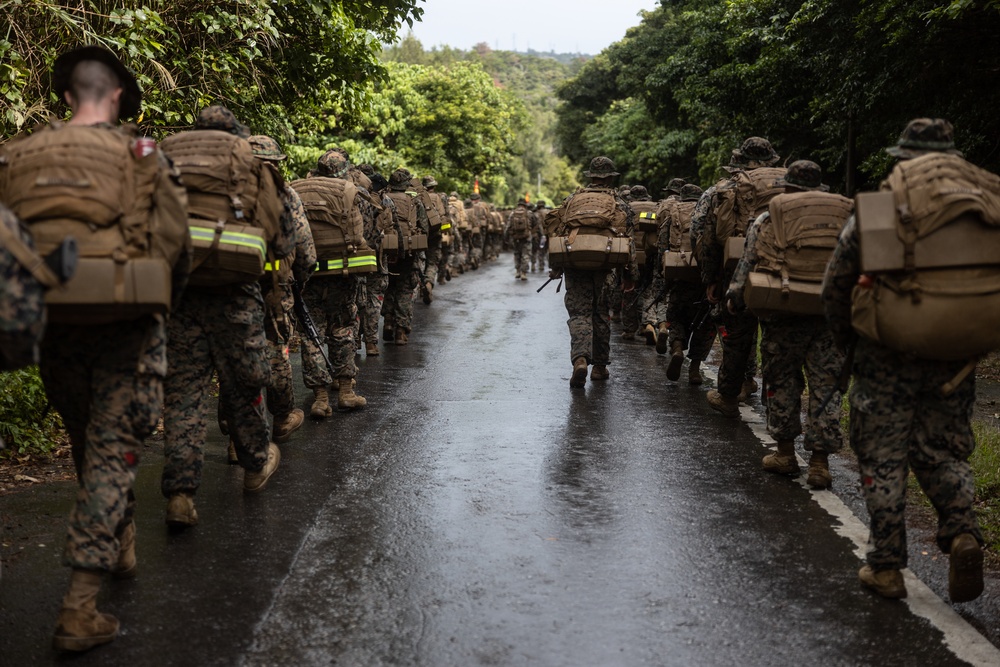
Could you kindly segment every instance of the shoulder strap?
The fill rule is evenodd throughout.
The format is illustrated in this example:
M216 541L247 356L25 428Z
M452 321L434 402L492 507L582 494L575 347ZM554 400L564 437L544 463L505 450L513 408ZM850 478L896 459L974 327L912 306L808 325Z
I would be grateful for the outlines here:
M7 249L28 272L40 283L48 288L56 287L59 283L58 278L48 266L40 255L32 249L15 233L5 224L0 224L0 245Z

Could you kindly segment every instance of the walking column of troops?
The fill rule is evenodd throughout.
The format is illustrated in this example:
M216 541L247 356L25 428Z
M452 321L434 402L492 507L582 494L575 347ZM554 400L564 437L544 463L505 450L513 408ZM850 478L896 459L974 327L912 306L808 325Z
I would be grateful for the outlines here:
M244 491L260 493L280 466L280 447L302 424L306 414L295 405L288 343L299 329L305 384L314 394L309 414L318 420L367 406L358 391L356 355L379 356L379 321L384 342L405 346L413 334L414 297L431 305L435 287L500 256L503 224L502 216L476 193L466 200L437 193L435 178L397 169L387 178L368 165L355 165L341 148L326 151L306 178L285 183L277 164L287 158L274 138L253 134L224 106L201 109L192 129L171 135L159 145L122 121L139 115L141 92L134 77L108 49L84 46L62 55L53 66L53 89L72 111L69 121L53 123L0 147L0 371L38 363L49 399L61 415L68 431L79 483L63 560L73 571L58 617L53 646L64 651L84 651L117 637L119 621L95 608L105 574L127 579L137 575L134 485L142 442L163 418L166 453L160 488L167 501L165 521L175 531L198 525L195 497L201 482L214 378L218 378L218 423L229 439L229 461L244 468Z
M709 405L731 419L756 392L758 332L767 427L777 446L761 463L768 473L799 474L795 443L800 434L809 457L807 482L818 490L833 485L827 457L840 448L840 394L852 372L850 435L871 520L871 544L860 582L886 598L906 597L905 482L911 467L939 514L938 544L950 556L949 593L953 602L970 601L982 593L982 537L973 509L971 412L976 360L1000 343L1000 178L966 162L955 149L950 123L929 118L912 121L889 152L900 160L880 191L849 199L827 192L819 165L802 159L784 168L768 140L752 136L733 152L724 177L706 190L674 178L656 203L643 186L614 189L615 165L608 157L595 157L585 175L592 181L553 210L522 200L507 218L477 195L438 194L436 180L398 169L386 177L337 148L325 152L307 177L286 184L277 166L286 156L273 138L252 134L227 108L212 105L199 113L193 129L170 136L159 145L119 122L139 114L141 93L134 77L109 50L85 46L62 55L54 64L53 91L72 109L71 117L0 146L0 366L4 371L38 362L48 396L67 426L79 483L63 560L73 571L58 616L53 645L60 650L83 651L116 638L120 622L95 606L105 575L125 579L137 575L134 488L142 442L164 418L165 458L161 483L168 525L179 531L198 524L195 497L201 482L213 376L219 378L218 422L230 439L229 460L244 469L244 490L261 492L280 465L280 447L306 419L293 394L288 342L299 330L305 386L313 392L310 415L317 420L366 407L355 356L380 354L379 341L406 346L413 335L414 297L431 305L436 287L499 256L505 243L513 247L516 281L550 264L549 279L565 279L573 390L609 380L611 322L621 321L625 340L640 338L668 358L667 381L678 382L687 356L689 385L703 384L701 365L721 333L722 357L717 386L706 394ZM804 428L800 400L807 385L809 394Z

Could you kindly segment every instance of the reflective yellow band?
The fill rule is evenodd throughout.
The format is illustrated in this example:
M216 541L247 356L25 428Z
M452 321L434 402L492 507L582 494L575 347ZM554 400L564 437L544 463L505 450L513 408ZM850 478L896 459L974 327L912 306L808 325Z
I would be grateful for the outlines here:
M262 260L266 258L266 243L264 239L258 236L236 232L228 231L223 231L220 240L220 244L234 245L256 249L260 252ZM214 228L210 228L197 226L189 226L190 235L193 241L202 241L211 243L215 237L216 233Z
M443 223L441 226L441 231L451 229L452 225L449 223Z
M377 259L375 255L365 255L348 258L348 269L366 266L377 266ZM334 260L320 260L316 266L316 271L336 271L344 269L344 263L343 259L338 259Z
M641 212L639 216L641 220L642 219L656 219L656 216L657 217L655 212Z
M280 271L280 260L276 260L273 265L270 261L265 264L265 271L269 272L274 271Z

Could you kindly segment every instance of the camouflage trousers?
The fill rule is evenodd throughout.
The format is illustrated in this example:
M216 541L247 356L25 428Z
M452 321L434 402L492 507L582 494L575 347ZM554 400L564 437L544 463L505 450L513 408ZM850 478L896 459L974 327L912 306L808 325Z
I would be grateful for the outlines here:
M689 359L701 362L707 357L715 340L717 331L715 323L709 312L703 319L703 308L710 308L705 299L704 288L698 283L675 281L669 288L664 314L669 326L669 341L670 346L679 341L683 349L687 349ZM692 329L700 317L703 322L692 335Z
M453 254L453 246L455 237L454 232L452 235L453 241L449 243L441 245L440 257L436 263L437 268L436 275L437 281L440 283L444 282L445 276L449 276L453 273L450 267L454 265Z
M291 316L283 310L275 315L270 305L270 301L266 299L268 303L265 313L265 333L268 355L271 371L271 382L267 385L266 398L268 410L271 414L279 419L284 419L295 407L292 369L289 358L288 342L292 335Z
M264 306L259 286L254 284L217 292L195 288L186 290L180 307L173 312L168 323L168 371L165 383L164 423L165 445L165 462L161 478L161 492L167 497L179 493L195 493L200 486L214 371L219 381L219 417L226 423L241 466L250 471L260 471L266 462L270 431L262 391L271 383L271 369L264 329Z
M332 377L318 346L306 336L301 339L304 384L311 389L328 387L334 378L354 378L357 374L355 359L355 337L358 324L358 308L356 304L358 284L354 277L319 276L311 279L303 292L303 297L321 339L321 344L325 344L332 369Z
M534 235L531 240L531 262L532 270L534 270L536 266L538 271L544 271L547 253L545 248L541 247L541 239Z
M121 532L133 518L135 502L133 490L143 439L152 433L160 417L163 401L163 379L166 373L165 325L162 318L146 317L135 320L88 326L50 324L41 345L40 371L49 401L61 416L69 435L78 483L75 502L70 514L63 563L74 568L109 571L117 562Z
M426 253L426 264L424 272L424 279L432 284L436 284L443 252L440 242L441 235L439 231L436 235L432 234L430 243Z
M788 317L776 316L761 321L761 345L762 371L766 401L767 431L776 441L793 440L802 433L801 396L807 385L809 391L804 444L805 451L837 452L842 446L842 436L840 427L841 403L839 395L829 402L819 418L813 415L836 387L845 358L834 342L832 333L823 317L794 316Z
M723 356L721 361L717 384L719 393L727 397L735 397L741 393L741 388L744 381L753 379L757 369L757 348L758 318L747 310L733 315L722 307L723 315L721 319L724 330L722 337Z
M388 282L388 275L380 273L371 273L366 275L366 282L363 289L359 289L360 298L358 302L361 333L365 342L377 344L379 339L379 321L382 315L383 301Z
M974 483L968 459L976 446L970 423L975 399L975 381L973 373L949 396L942 395L940 387L958 374L965 362L936 362L915 359L861 338L857 344L853 369L854 382L850 397L851 411L850 443L858 458L862 490L871 520L871 535L867 561L875 571L907 566L906 530L904 513L909 467L938 513L937 545L947 553L955 536L970 532L982 545L983 541L973 507Z
M651 324L655 327L659 324L668 321L666 314L667 308L667 295L665 289L665 281L660 271L654 272L651 284L647 290L643 293L643 308L641 318L641 324ZM660 297L658 302L656 297Z
M613 315L622 315L623 311L623 293L621 284L615 272L607 272L605 288L606 293L605 298Z
M413 302L414 292L418 285L418 278L415 266L418 259L413 256L400 260L389 267L390 273L383 306L384 324L387 329L401 329L408 334L412 331Z
M484 234L474 232L470 234L468 252L470 259L470 263L473 259L481 264L484 256Z
M526 274L529 270L529 239L513 239L512 242L515 271L516 278L522 274Z
M608 365L610 356L610 336L611 332L607 314L608 310L605 293L608 270L592 270L565 269L566 291L564 301L569 317L567 322L571 340L571 360L584 356L590 365Z

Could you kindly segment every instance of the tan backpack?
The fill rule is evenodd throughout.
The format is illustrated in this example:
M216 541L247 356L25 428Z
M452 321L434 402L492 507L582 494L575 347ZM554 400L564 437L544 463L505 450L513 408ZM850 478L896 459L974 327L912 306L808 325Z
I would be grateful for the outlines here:
M627 215L618 206L618 200L609 189L585 188L572 195L563 206L550 212L546 217L546 228L549 234L549 265L554 268L569 268L591 270L606 269L629 264L634 254L634 243L626 234Z
M852 303L852 324L858 333L894 349L925 359L950 361L975 358L1000 347L1000 177L970 164L958 156L935 152L897 164L880 192L859 194L856 201L862 272L873 278L854 288Z
M767 210L770 200L785 191L783 185L777 185L777 181L784 178L787 170L783 168L771 167L763 167L750 170L739 170L732 175L726 186L718 189L719 203L716 210L716 243L724 246L731 237L745 237L749 225L761 214Z
M638 230L642 232L651 232L655 234L659 230L658 212L659 206L658 202L650 201L632 201L629 204L635 214L635 225Z
M627 215L618 206L618 201L612 190L600 188L584 188L571 196L564 206L560 217L562 226L566 229L578 228L597 229L612 229L616 232L622 234L626 232Z
M397 259L412 253L426 250L428 246L428 237L422 231L419 225L416 201L418 195L407 192L389 190L387 196L396 204L393 216L394 226L392 232L387 232L383 242L382 250L392 258Z
M194 286L220 286L253 282L263 275L269 246L279 232L283 205L281 200L282 180L271 166L253 155L251 146L246 140L226 132L217 130L193 130L172 135L164 140L162 147L179 171L188 194L188 224L194 250L194 261L190 284Z
M136 137L126 129L55 124L5 146L0 161L0 197L30 229L39 255L48 255L68 237L76 238L80 258L73 279L46 295L49 321L71 324L101 324L168 312L172 300L172 269L189 242L185 214L186 196L159 150L133 150Z
M300 197L312 232L317 258L317 275L344 275L377 271L376 252L370 248L364 237L364 220L356 202L360 190L351 181L339 178L312 177L293 181L290 185Z
M530 237L532 229L532 216L530 211L524 206L518 206L511 214L508 230L511 238L517 240L524 240Z
M697 203L693 201L683 201L677 198L670 198L660 203L658 214L660 226L658 246L663 252L661 260L661 267L664 278L686 282L700 282L701 278L693 252L690 234L692 216ZM666 237L669 230L669 243Z

